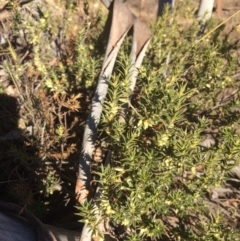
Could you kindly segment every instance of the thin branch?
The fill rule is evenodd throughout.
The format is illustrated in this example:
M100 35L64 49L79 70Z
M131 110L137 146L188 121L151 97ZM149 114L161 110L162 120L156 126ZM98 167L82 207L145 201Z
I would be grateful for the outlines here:
M91 108L88 117L84 133L82 148L79 160L79 169L76 187L75 191L77 196L77 201L81 203L85 202L88 195L90 191L91 171L91 162L94 149L97 131L98 124L99 124L103 106L109 85L109 81L118 52L123 41L129 30L132 26L134 17L125 4L119 0L115 0L113 3L112 9L110 9L110 17L112 14L112 24L107 48L103 65L101 73L99 79L96 91L93 98Z

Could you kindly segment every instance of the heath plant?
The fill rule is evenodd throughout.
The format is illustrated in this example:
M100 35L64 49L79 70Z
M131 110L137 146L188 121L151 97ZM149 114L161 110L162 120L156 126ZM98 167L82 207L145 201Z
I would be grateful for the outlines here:
M1 76L0 87L1 93L10 95L16 99L17 104L16 108L19 112L14 121L14 125L7 125L7 119L12 118L11 109L7 110L5 101L1 102L1 139L3 146L1 150L1 170L5 170L1 180L4 187L2 195L7 202L12 200L32 210L37 210L32 206L42 204L46 210L50 208L53 192L60 199L60 195L74 198L72 187L74 187L76 173L75 169L80 136L82 136L82 129L94 85L100 68L98 63L101 58L97 46L97 41L102 29L102 18L97 12L93 13L87 1L84 1L80 4L63 0L54 1L31 1L22 4L17 1L9 1L5 3L0 14L4 22L1 26L2 32L0 50L1 54L0 61L0 72ZM11 182L26 185L26 176L28 181L28 192L32 200L26 201L21 195L21 187L16 194L15 187ZM5 183L10 183L6 187ZM26 196L23 191L22 196Z
M229 186L229 173L233 167L239 165L239 80L234 74L239 66L237 50L237 42L231 41L231 33L227 35L218 30L208 34L218 23L215 19L207 24L205 35L199 35L199 26L193 15L190 25L186 28L186 23L189 19L184 20L179 15L183 9L177 7L172 13L166 12L156 25L152 26L153 36L142 66L139 70L139 75L126 123L119 122L119 116L126 101L126 93L129 93L128 75L129 63L126 51L128 42L119 55L118 63L114 73L110 80L110 87L107 100L104 104L103 113L99 130L99 138L108 148L107 154L111 152L111 165L101 165L94 173L99 176L100 196L97 200L97 204L101 218L107 228L105 233L99 234L99 219L93 219L95 206L90 203L83 204L80 208L83 219L94 230L96 235L103 238L110 234L120 240L239 240L238 222L238 204L230 204L235 198L234 191L230 191L227 203L225 194L221 193L221 188ZM237 190L235 185L228 190ZM170 60L166 60L170 52Z
M214 19L207 23L205 33L201 36L199 25L193 13L197 9L180 3L172 12L166 10L157 23L152 25L152 38L139 72L134 93L129 92L129 70L132 66L129 61L130 37L126 39L118 54L117 61L109 81L109 89L98 129L95 151L91 167L93 179L91 185L93 189L99 187L99 195L95 201L87 201L78 208L77 214L81 216L80 221L88 225L92 230L94 235L101 239L108 237L117 240L166 240L177 241L196 240L200 241L239 240L239 183L240 177L238 168L240 151L239 82L239 45L237 40L231 37L239 30L234 28L226 34L223 24L217 28L219 21ZM52 0L48 1L33 1L22 5L17 1L8 1L0 14L5 23L0 25L5 38L0 38L0 92L10 95L17 100L19 113L13 117L4 106L4 102L0 102L0 113L5 119L0 126L0 144L4 147L0 149L1 169L0 182L1 196L6 201L14 201L31 210L43 220L49 221L46 216L48 211L54 208L55 203L67 203L75 199L74 191L76 179L78 154L81 149L83 132L103 59L104 45L100 38L106 16L98 9L93 11L95 4L90 1L81 1ZM124 123L118 120L127 103L129 109ZM111 156L110 166L105 164L105 158ZM104 231L99 229L99 223L104 223ZM99 216L96 218L96 202Z

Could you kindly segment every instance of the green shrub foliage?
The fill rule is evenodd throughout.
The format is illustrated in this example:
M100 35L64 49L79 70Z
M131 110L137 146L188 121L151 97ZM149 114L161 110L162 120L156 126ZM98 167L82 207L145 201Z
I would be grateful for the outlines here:
M187 19L179 21L182 9L177 9L171 14L166 13L153 28L153 37L138 78L137 86L132 101L128 118L125 124L118 121L121 108L126 102L126 93L128 93L128 73L129 65L124 49L120 54L115 74L110 81L111 87L108 98L104 106L101 129L104 141L108 143L112 153L112 162L110 166L103 167L97 173L101 185L100 212L104 220L111 223L123 240L239 240L236 219L237 209L219 198L218 190L226 185L229 171L234 166L238 165L240 145L239 136L239 93L238 89L239 79L233 76L238 64L236 51L233 44L230 40L231 35L225 35L218 30L208 35L198 36L199 27L196 21L190 19L191 27L186 27ZM91 205L86 204L83 208L85 219L92 223L90 215ZM207 27L207 32L216 26L217 22L210 22ZM170 61L166 60L170 55Z
M85 203L78 211L82 221L87 222L97 235L98 224L103 220L116 240L148 240L195 241L239 240L239 188L235 185L240 177L237 173L240 152L239 77L236 73L239 67L238 44L231 36L239 30L233 28L227 35L221 27L208 34L218 23L215 19L207 24L205 35L199 37L199 27L194 16L189 17L194 9L190 6L179 6L171 13L167 12L152 27L153 36L138 77L136 89L133 94L126 122L119 122L119 116L124 105L129 102L129 48L131 41L130 37L125 41L118 56L113 75L110 80L110 87L99 129L97 144L102 150L103 154L110 151L112 156L110 165L105 166L104 162L93 162L92 169L95 182L99 184L101 194L98 200L100 219L96 220L91 201ZM7 11L11 12L12 18L5 21L7 41L1 45L1 74L7 82L0 81L0 91L4 92L8 84L13 86L15 95L21 106L20 118L23 133L27 131L24 149L17 143L8 143L6 150L1 150L1 156L8 156L18 166L3 181L19 178L24 181L29 172L31 179L27 186L27 195L22 193L20 187L16 196L16 186L9 186L9 193L29 206L33 203L40 203L50 208L52 193L63 192L61 187L74 185L76 150L81 148L83 126L103 58L104 48L99 38L105 18L99 13L91 13L90 1L85 1L79 13L77 1L61 1L54 3L31 3L31 11L25 6L19 6L10 1ZM5 169L9 159L5 158L3 164ZM29 135L29 128L34 130Z

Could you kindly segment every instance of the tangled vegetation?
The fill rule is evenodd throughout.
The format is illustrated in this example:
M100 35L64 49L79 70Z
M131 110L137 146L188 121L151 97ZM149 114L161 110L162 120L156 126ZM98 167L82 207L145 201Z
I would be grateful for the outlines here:
M131 39L126 40L119 53L113 76L110 80L110 87L99 129L96 150L92 165L93 175L93 187L100 182L101 194L98 201L102 220L95 220L94 210L91 201L72 211L81 216L79 221L87 222L97 235L101 235L98 229L99 221L104 221L107 231L103 234L118 240L203 240L240 240L239 225L239 190L240 172L238 168L240 155L239 42L231 37L240 29L236 26L227 33L220 27L208 34L219 23L216 19L209 22L204 35L199 36L199 26L195 18L192 6L179 5L172 13L166 12L152 28L153 36L142 66L139 71L137 86L132 99L128 117L125 123L119 122L119 113L126 102L129 91L129 47ZM0 15L2 32L0 50L0 147L0 178L1 200L15 202L30 210L45 222L59 224L51 219L51 214L61 217L75 205L74 189L76 180L77 162L85 122L102 63L104 52L104 41L101 35L106 17L100 9L93 11L95 5L87 1L82 4L74 1L59 0L54 2L34 1L22 6L16 1L10 1L3 6ZM104 158L111 151L111 165L104 166Z

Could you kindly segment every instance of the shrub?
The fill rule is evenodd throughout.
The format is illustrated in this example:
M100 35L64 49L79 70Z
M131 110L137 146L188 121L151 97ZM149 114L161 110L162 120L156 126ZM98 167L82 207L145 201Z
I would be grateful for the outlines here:
M239 233L236 222L238 214L237 208L224 202L218 191L227 184L227 175L233 166L238 165L240 147L238 126L239 122L238 108L239 104L238 78L233 77L238 65L237 56L234 45L230 40L231 35L225 35L218 31L202 36L198 36L199 29L198 24L194 19L188 28L185 21L178 14L185 10L177 9L171 14L165 14L153 28L153 38L139 75L137 86L134 95L130 112L126 123L119 122L119 113L126 100L126 93L128 93L128 72L129 66L126 53L122 51L119 55L118 66L110 81L110 88L108 99L104 105L104 112L101 123L99 139L107 143L112 154L112 161L111 166L102 167L96 173L99 177L101 195L96 202L103 222L111 226L115 233L115 237L122 240L239 240ZM85 220L98 235L99 219L94 220L94 205L86 204L80 208ZM213 21L208 24L208 31L215 27L217 23ZM170 54L170 62L166 61ZM217 198L213 195L217 192ZM184 23L179 22L180 18Z
M119 122L119 113L126 102L129 91L129 58L128 53L130 38L126 42L119 54L114 73L110 80L110 89L104 107L97 143L100 152L110 151L112 155L111 166L106 166L101 162L93 162L94 184L99 183L101 194L97 201L101 216L97 221L92 202L85 203L80 209L81 221L87 222L97 235L101 235L97 229L99 222L104 222L110 235L120 240L239 240L238 220L239 194L238 186L234 186L239 178L231 168L238 165L240 144L239 137L239 76L234 74L239 66L237 51L239 47L231 38L233 30L224 35L221 28L209 34L198 36L199 30L198 23L189 16L189 8L175 8L173 13L167 13L152 27L153 37L139 74L128 117L126 123ZM1 75L0 92L7 91L10 85L21 107L19 116L15 117L22 136L21 140L2 141L6 137L1 129L1 140L5 147L0 150L2 175L0 184L15 201L32 210L42 218L44 211L53 208L55 201L53 193L58 194L57 201L62 202L74 197L68 189L74 190L76 168L77 150L80 150L83 124L86 119L91 97L99 74L103 51L99 39L105 17L100 14L92 14L87 0L82 8L77 8L77 3L62 0L43 4L37 1L20 7L10 0L7 8L11 15L11 19L4 19L7 41L1 45ZM218 24L216 20L209 23L205 31L209 31ZM6 135L12 128L2 129ZM11 183L5 188L5 182ZM77 24L80 17L82 24Z

